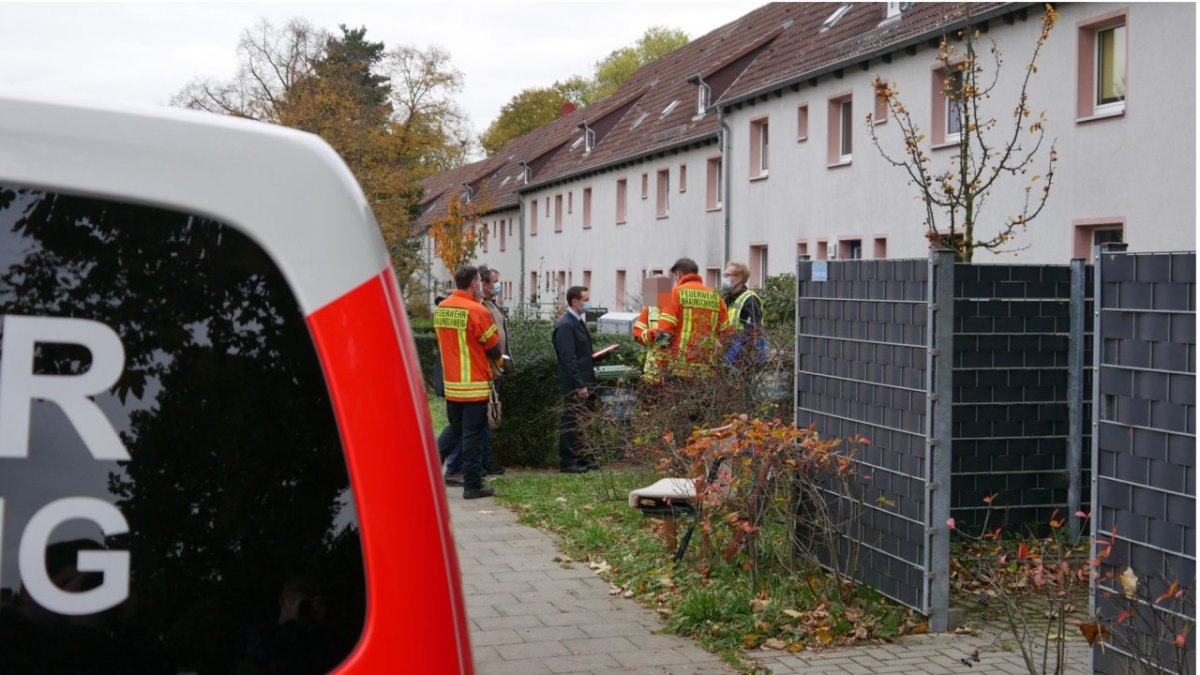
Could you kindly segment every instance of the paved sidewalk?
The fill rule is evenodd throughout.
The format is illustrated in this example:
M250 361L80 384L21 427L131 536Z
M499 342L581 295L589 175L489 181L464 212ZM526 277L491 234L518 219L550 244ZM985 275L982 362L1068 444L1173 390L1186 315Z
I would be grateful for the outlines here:
M476 671L477 675L604 674L720 675L737 673L720 659L686 638L656 634L663 626L654 612L629 599L609 594L609 585L584 564L554 562L560 554L551 537L533 528L518 524L516 515L490 498L464 501L461 488L450 488L447 493L462 574Z
M518 523L515 514L491 499L463 501L461 488L449 488L448 498L462 573L476 673L480 675L601 674L705 675L732 674L735 670L691 640L659 633L663 625L655 613L630 599L609 594L610 585L582 563L555 563L560 553L549 535ZM913 635L889 644L793 654L765 649L746 654L776 675L923 673L1027 674L1019 654L992 646L994 632L979 635ZM1090 673L1087 645L1079 636L1069 642L1069 675ZM979 661L968 666L960 660L983 647Z

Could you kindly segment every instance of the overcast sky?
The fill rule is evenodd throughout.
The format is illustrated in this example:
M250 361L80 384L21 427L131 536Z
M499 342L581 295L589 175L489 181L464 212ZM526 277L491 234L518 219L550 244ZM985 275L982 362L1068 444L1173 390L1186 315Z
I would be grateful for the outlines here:
M435 44L449 51L453 63L464 75L464 90L457 98L478 133L483 131L510 98L525 88L544 86L573 75L591 75L596 61L637 39L650 26L659 25L681 29L694 39L764 4L760 1L599 3L595 2L455 2L327 3L287 2L263 3L13 3L0 0L0 87L78 98L162 105L196 76L230 80L236 72L236 47L241 31L263 17L280 27L291 17L304 17L316 26L335 31L339 23L367 28L367 39L384 42L389 49L402 44L425 48Z

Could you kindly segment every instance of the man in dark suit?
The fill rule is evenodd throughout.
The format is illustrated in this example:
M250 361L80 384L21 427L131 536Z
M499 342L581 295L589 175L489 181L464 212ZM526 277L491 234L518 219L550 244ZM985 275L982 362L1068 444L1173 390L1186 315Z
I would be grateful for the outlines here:
M581 473L598 468L597 464L580 456L581 449L580 424L583 417L594 408L597 398L595 391L596 382L592 357L593 350L590 335L585 322L585 313L590 308L588 287L573 286L568 289L566 298L568 307L553 329L553 341L557 357L560 388L565 399L559 439L560 473Z

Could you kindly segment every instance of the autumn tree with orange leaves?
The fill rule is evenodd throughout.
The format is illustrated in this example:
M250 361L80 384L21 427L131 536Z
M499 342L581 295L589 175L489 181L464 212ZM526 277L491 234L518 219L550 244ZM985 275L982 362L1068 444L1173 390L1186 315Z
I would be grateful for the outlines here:
M480 222L481 216L490 210L492 201L484 191L472 198L455 193L449 197L444 215L435 219L428 232L433 242L435 254L451 273L468 264L474 257L484 238L488 235L487 227Z
M368 41L366 28L340 26L337 34L316 27L301 19L293 19L280 29L265 20L245 30L237 47L239 68L233 80L195 79L171 99L174 105L283 125L317 134L337 152L357 179L380 227L404 295L419 296L411 288L423 263L421 249L423 231L415 227L423 179L462 164L471 148L469 124L452 97L462 90L462 74L451 65L449 54L436 47L424 50L403 46L387 50L382 42Z
M926 236L935 248L954 250L959 261L972 261L977 248L998 253L1028 248L1013 246L1013 238L1040 214L1050 194L1058 155L1052 141L1043 174L1032 173L1045 139L1045 112L1034 116L1029 105L1028 88L1041 49L1052 30L1059 13L1047 4L1041 19L1041 31L1025 70L1010 119L1003 123L983 108L996 90L1003 58L993 39L987 57L978 51L980 33L967 13L965 27L951 36L942 37L937 57L944 75L942 93L947 103L947 138L955 128L958 141L950 140L954 152L944 170L933 169L926 136L900 98L898 88L877 75L872 83L877 98L885 102L903 141L903 154L895 155L886 150L878 135L872 114L865 117L873 143L887 162L906 171L924 206ZM999 224L981 217L982 210L998 190L1004 196L1005 182L1009 176L1025 180L1022 208ZM969 13L969 4L961 10Z

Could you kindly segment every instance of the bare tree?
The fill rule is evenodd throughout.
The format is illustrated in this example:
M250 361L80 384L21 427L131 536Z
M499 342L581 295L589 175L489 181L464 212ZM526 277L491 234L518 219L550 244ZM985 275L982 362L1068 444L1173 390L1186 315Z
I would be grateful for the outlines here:
M304 19L294 18L279 30L265 18L243 31L237 47L239 69L233 80L223 82L210 78L196 78L170 100L171 105L277 123L288 93L298 81L313 75L315 63L322 57L330 35L327 31L315 28Z
M871 114L865 118L873 143L887 162L906 171L925 208L926 236L935 247L955 250L959 260L971 261L977 248L997 253L1023 249L1011 243L1018 230L1022 231L1040 214L1050 194L1057 157L1055 145L1051 142L1044 175L1035 173L1026 180L1021 210L995 226L985 226L980 213L1003 177L1024 177L1034 166L1045 137L1045 112L1033 119L1027 96L1030 79L1037 71L1036 60L1059 15L1048 4L1041 20L1041 31L1023 76L1010 121L1003 124L983 109L996 90L1003 59L996 42L992 39L987 67L976 46L980 34L970 18L969 5L964 5L965 27L952 36L942 36L937 58L942 64L944 98L947 102L948 138L957 133L956 151L943 172L932 170L926 138L899 97L898 87L877 75L873 82L876 97L885 101L903 140L903 154L888 154L880 140Z
M391 100L398 131L419 142L410 144L435 150L421 162L441 172L464 164L473 144L468 118L453 97L463 91L463 73L453 66L449 53L437 46L422 50L409 46L399 46L386 53L382 66L383 73L392 83Z

